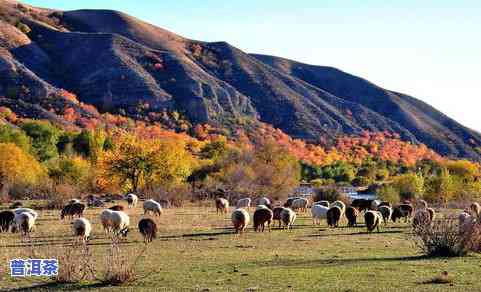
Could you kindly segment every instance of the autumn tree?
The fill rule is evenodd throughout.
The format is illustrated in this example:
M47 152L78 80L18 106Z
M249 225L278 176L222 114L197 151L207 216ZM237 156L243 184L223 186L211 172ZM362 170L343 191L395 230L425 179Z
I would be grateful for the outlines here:
M192 167L192 157L185 149L185 145L178 141L171 141L167 140L163 141L147 139L141 139L132 135L124 135L117 143L116 147L110 151L105 152L100 159L99 163L104 171L104 176L118 179L121 185L130 190L137 191L142 187L149 186L156 184L168 184L177 183L186 179L190 174Z
M421 196L424 192L424 178L420 175L413 173L409 173L398 176L393 180L393 185L399 193L400 199L405 200L413 200Z
M4 194L8 189L9 187L15 184L35 184L43 177L45 177L45 171L41 164L36 161L36 159L24 151L13 143L0 143L0 189Z

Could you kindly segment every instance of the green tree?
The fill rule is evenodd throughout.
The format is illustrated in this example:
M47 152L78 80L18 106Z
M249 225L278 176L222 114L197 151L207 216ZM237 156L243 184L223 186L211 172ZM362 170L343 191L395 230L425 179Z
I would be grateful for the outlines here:
M16 145L26 152L30 152L31 151L31 147L30 138L23 131L15 129L12 127L8 125L1 125L0 128L0 143L12 143Z
M399 202L400 201L400 197L399 192L396 188L390 185L384 185L378 189L377 194L377 195L380 200L389 202L393 205Z
M32 142L33 152L38 159L42 162L54 158L58 156L57 144L59 135L59 130L54 127L50 122L46 121L28 121L21 125L22 130L30 137Z

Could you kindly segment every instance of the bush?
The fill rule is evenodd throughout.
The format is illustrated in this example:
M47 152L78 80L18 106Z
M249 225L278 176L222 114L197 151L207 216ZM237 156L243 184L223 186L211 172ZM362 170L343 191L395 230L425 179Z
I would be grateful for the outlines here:
M337 200L341 201L345 203L349 203L350 199L344 195L340 193L337 189L331 188L327 188L325 189L317 189L314 194L312 198L314 203L315 202L325 200L331 202L337 201Z
M445 218L447 219L437 220L429 225L418 225L414 230L416 244L426 256L433 257L452 257L465 256L470 251L475 249L479 244L480 238L481 240L479 229L477 224L472 225L473 227L461 232L456 218Z
M366 186L370 184L371 182L372 181L368 178L363 176L359 176L352 180L352 185L355 186Z
M400 200L399 192L392 186L387 185L383 185L377 192L377 195L380 200L390 202L392 205L398 203Z

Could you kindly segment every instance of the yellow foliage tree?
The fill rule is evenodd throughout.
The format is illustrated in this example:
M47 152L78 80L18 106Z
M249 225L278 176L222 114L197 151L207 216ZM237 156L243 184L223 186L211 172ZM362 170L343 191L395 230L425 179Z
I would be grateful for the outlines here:
M20 148L14 144L10 143L0 143L0 180L1 190L5 192L5 188L15 184L35 184L42 178L46 177L46 171L38 161L32 156L26 153Z

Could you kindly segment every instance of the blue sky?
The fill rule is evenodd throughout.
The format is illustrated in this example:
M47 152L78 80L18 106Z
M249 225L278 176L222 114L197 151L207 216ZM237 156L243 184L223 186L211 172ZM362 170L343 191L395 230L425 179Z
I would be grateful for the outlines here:
M294 1L262 0L225 1L215 0L146 0L142 1L120 0L113 1L73 0L29 0L24 2L32 5L67 10L86 8L99 8L120 10L186 37L207 41L226 41L247 52L276 55L312 64L333 66L345 71L365 78L383 87L412 95L425 101L469 127L481 131L481 40L479 33L481 26L481 1L469 0L447 1L442 0L404 1L344 0L298 0Z

